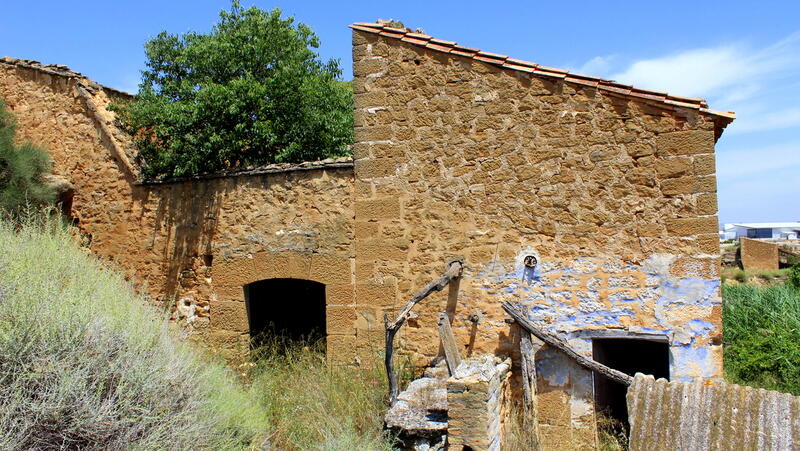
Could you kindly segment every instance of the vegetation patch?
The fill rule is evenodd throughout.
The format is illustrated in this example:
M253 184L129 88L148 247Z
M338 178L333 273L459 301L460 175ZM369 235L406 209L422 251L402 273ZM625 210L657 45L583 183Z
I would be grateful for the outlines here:
M201 352L177 340L167 323L146 306L145 300L136 296L119 275L99 264L71 241L69 231L56 221L35 215L22 218L16 223L0 221L0 449L26 449L249 449L264 438L268 425L263 411L233 379L223 364L203 358Z
M5 103L0 99L0 207L6 211L12 212L30 204L45 204L55 202L56 194L55 189L48 185L44 179L50 173L52 164L50 157L46 150L31 143L15 144L16 122L11 113L7 111Z
M308 161L347 155L353 139L353 94L350 85L339 81L341 70L337 60L322 61L314 50L319 47L319 39L307 25L294 23L294 18L282 18L280 10L265 11L255 7L243 9L237 1L233 1L231 11L221 11L219 21L208 34L190 32L179 36L163 32L145 44L146 68L135 102L113 106L124 128L132 134L139 151L145 177L152 178L196 175L232 168L263 165L271 163Z
M326 361L323 342L286 344L274 340L258 350L250 373L252 381L251 395L262 403L268 415L271 426L270 442L280 449L295 450L319 449L324 450L391 450L392 439L383 434L383 418L387 408L386 399L388 390L385 373L381 365L370 366L366 364L363 368L329 365Z
M768 286L738 285L724 284L723 288L724 308L723 314L724 334L724 364L726 378L731 382L800 395L800 289L789 284Z

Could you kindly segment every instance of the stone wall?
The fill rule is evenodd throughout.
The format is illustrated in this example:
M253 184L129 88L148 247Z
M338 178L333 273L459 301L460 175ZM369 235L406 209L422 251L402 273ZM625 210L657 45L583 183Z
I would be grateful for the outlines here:
M83 244L100 258L121 271L156 304L174 304L174 317L213 349L235 356L235 350L247 350L248 326L242 285L271 277L311 279L326 284L330 358L355 362L357 350L368 356L378 351L357 347L357 324L361 326L362 343L376 316L373 305L386 297L378 288L353 285L354 246L353 207L353 172L350 160L296 166L279 165L260 169L257 174L148 185L138 184L138 174L129 169L127 137L115 128L113 115L105 109L110 102L125 95L92 83L81 75L60 66L42 66L30 61L0 60L0 94L19 121L18 138L40 144L49 150L54 162L54 173L69 180L75 189L70 216L80 232ZM368 306L356 304L355 293L370 293Z
M511 362L507 359L501 362L499 358L489 355L464 360L447 382L447 402L448 422L447 441L449 446L456 450L467 449L478 451L501 451L504 441L504 411L510 395L508 384Z
M423 46L400 39L395 29L381 34L360 28L353 34L356 105L355 186L356 194L357 278L397 284L398 302L440 273L446 260L464 257L466 270L456 299L443 294L420 303L418 316L403 329L399 347L421 360L437 354L436 324L438 312L448 310L454 316L453 329L465 353L515 354L517 335L505 322L499 302L509 300L527 305L530 317L580 351L591 356L591 339L581 332L608 329L666 335L671 345L672 378L722 377L721 312L714 162L715 122L695 109L676 109L600 93L597 89L486 63L476 59L435 50L451 43ZM573 432L571 427L593 424L592 375L546 347L537 355L542 433L545 441L578 433L576 440L593 441L592 432ZM357 246L383 246L382 258L368 263L362 260ZM523 259L532 254L540 262L534 270L526 267ZM476 328L467 318L474 313L481 318Z
M741 261L745 270L779 270L779 248L778 243L774 243L746 238L740 238L740 243Z
M651 376L637 374L628 391L628 406L631 429L630 450L668 450L755 449L790 450L800 448L800 398L788 394L721 382L713 383L701 379L691 383L683 382L669 382L663 379L656 380Z

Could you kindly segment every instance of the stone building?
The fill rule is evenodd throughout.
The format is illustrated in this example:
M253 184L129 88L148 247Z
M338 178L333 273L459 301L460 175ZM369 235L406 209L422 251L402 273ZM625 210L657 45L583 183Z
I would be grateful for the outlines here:
M324 332L330 361L352 365L374 360L383 351L383 314L397 310L421 286L439 276L451 259L464 259L465 272L457 287L424 300L399 335L399 348L423 365L440 353L436 324L439 312L447 311L463 355L491 354L516 356L518 334L499 305L507 300L524 305L533 320L589 357L622 369L641 369L677 380L722 376L721 311L714 144L735 115L708 109L705 101L641 89L509 58L380 24L352 24L356 131L353 159L267 167L194 179L141 183L129 139L117 129L107 104L127 95L102 86L64 67L6 58L0 61L0 93L18 119L20 137L46 146L54 158L54 173L70 181L72 189L64 194L65 207L90 251L121 270L156 302L174 303L175 317L212 348L232 355L246 349L250 334L271 327L285 334ZM617 409L620 393L562 355L545 347L536 354L541 432L547 446L556 447L561 440L592 442L595 407ZM535 257L536 267L525 266L526 257Z

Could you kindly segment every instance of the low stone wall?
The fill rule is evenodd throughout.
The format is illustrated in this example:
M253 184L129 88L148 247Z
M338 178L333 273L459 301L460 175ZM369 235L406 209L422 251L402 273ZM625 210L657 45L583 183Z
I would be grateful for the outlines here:
M496 356L484 355L472 359L464 360L451 378L447 380L448 426L448 443L451 449L460 449L468 447L473 450L500 450L502 445L502 415L504 396L510 374L511 360L500 361Z
M740 238L741 250L741 258L742 264L745 270L775 270L779 269L779 256L778 245L774 243L745 238Z
M628 391L627 400L631 429L630 450L664 450L755 449L788 450L800 448L800 398L787 394L731 384L719 383L701 379L691 383L681 382L669 382L664 379L655 380L652 376L637 374Z

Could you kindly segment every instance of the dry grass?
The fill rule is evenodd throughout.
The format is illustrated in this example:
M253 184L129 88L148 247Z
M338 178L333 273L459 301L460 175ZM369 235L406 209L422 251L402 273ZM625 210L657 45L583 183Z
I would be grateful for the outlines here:
M16 223L0 219L0 449L131 449L154 450L209 449L244 450L259 445L266 434L267 417L222 364L202 357L202 352L178 340L161 315L147 308L144 300L136 296L122 278L79 249L56 217L31 215L18 218Z
M753 283L766 284L781 283L787 279L789 272L789 268L774 270L754 270L746 271L739 268L723 267L721 274L721 278L723 282L727 282L736 281L733 283Z
M505 449L512 451L527 451L531 450L536 451L540 450L539 439L536 434L537 427L534 423L535 420L532 414L524 407L517 403L512 403L507 416L508 422L505 429Z
M331 365L326 362L322 344L297 343L287 346L283 344L269 344L258 350L251 374L252 384L251 395L258 397L268 414L271 427L270 442L281 449L294 450L318 449L323 450L391 450L391 439L383 434L383 417L386 411L386 377L382 367L359 368Z

